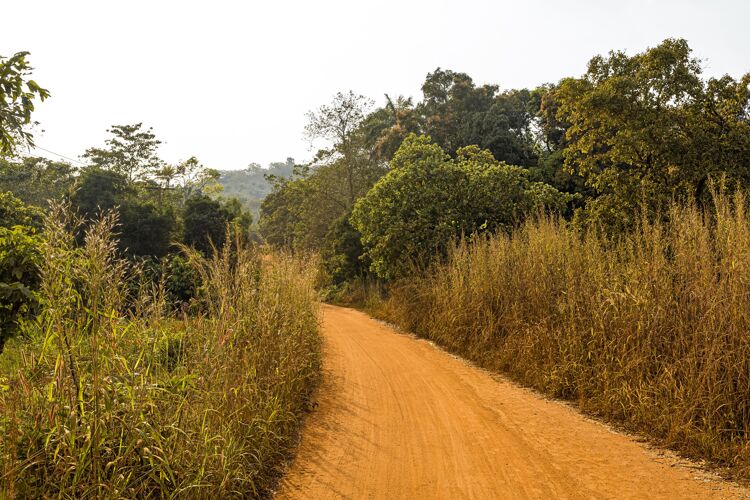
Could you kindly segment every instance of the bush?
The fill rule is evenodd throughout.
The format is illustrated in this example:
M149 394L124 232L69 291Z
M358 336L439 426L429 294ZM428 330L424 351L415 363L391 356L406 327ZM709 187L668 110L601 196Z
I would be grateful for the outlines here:
M548 209L557 210L565 206L571 196L561 193L551 186L529 182L527 170L497 162L488 151L472 146L459 149L455 161L449 157L428 137L411 134L403 143L395 155L389 172L362 198L357 201L351 219L353 227L361 233L366 255L372 260L372 270L382 278L391 279L405 276L415 268L422 269L436 258L444 257L447 251L461 236L482 232L506 231L524 219L529 212Z
M23 318L30 318L38 306L37 288L39 284L38 267L41 257L40 251L41 239L31 228L23 226L16 226L12 228L0 227L0 353L2 353L5 341L18 331L19 323Z

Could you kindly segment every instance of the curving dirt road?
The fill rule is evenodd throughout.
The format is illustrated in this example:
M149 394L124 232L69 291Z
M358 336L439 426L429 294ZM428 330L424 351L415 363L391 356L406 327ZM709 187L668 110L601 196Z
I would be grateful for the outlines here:
M694 466L651 449L599 423L588 420L564 404L548 400L477 369L426 342L398 333L358 311L325 305L323 323L325 343L325 376L318 397L319 405L307 420L298 454L282 484L277 498L323 499L328 498L418 499L441 498L517 499L524 498L750 498L743 488L716 478Z

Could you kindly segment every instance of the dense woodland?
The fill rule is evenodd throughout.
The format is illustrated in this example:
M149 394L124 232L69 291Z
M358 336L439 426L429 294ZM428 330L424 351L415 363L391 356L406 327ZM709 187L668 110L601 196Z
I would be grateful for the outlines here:
M14 478L26 494L46 491L39 481L59 478L60 492L73 495L115 476L117 487L100 494L140 495L197 485L229 495L260 494L271 482L282 456L262 447L251 464L242 458L264 431L288 447L318 370L311 269L297 258L316 264L315 283L328 300L363 300L373 311L484 365L557 396L578 400L585 409L627 424L690 453L732 465L744 475L750 468L746 328L748 226L746 191L750 186L750 76L705 78L685 39L669 39L634 56L617 51L591 58L586 73L528 89L503 89L491 84L477 85L468 74L439 68L425 76L421 99L386 95L383 106L353 92L343 92L308 114L307 137L328 144L307 164L287 162L223 173L205 167L194 157L172 166L159 159L157 136L141 124L111 126L109 140L84 152L80 165L24 156L35 103L51 96L32 80L26 53L0 59L0 345L11 345L1 355L3 404L24 409L16 419L6 411L0 432L16 439L1 458L5 478ZM257 399L216 402L217 415L237 403L249 418L266 403L263 390L285 390L273 400L284 407L284 424L270 420L237 451L236 463L224 463L200 478L190 474L195 463L216 458L206 444L197 458L187 450L210 432L195 423L186 440L159 432L129 429L123 446L112 441L127 414L100 419L100 401L82 385L68 337L77 339L82 360L99 359L100 343L91 332L101 329L103 338L125 337L122 324L104 317L128 319L151 355L133 339L117 355L134 362L144 356L154 365L157 380L122 382L124 388L167 383L186 399L153 408L152 418L179 427L182 418L176 408L198 393L222 399L189 376L184 359L212 368L198 359L201 344L219 359L226 344L271 353L256 379L239 381ZM107 457L76 441L60 436L61 426L80 426L85 416L98 423ZM137 481L146 437L156 444L163 469L142 484ZM33 422L48 392L64 414L49 427ZM9 392L9 382L38 371L36 399ZM88 465L82 479L57 462L62 448ZM115 297L85 280L104 276L122 283ZM92 384L99 379L97 363L80 361ZM215 434L226 440L230 423L217 417ZM59 358L44 354L57 331ZM288 346L273 335L280 329L291 332ZM159 304L159 313L143 313L146 302ZM67 306L52 307L59 296L71 298ZM202 331L190 345L186 331ZM306 361L289 365L289 352ZM72 386L62 383L66 363ZM241 367L260 361L242 356ZM247 333L228 344L222 337ZM282 253L263 262L259 254ZM183 344L194 358L181 358ZM80 271L66 278L65 266Z

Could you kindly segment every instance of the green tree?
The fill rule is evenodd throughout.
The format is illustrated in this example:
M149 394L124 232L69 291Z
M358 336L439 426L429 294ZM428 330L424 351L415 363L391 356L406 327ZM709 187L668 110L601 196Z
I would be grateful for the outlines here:
M424 98L416 107L423 124L423 132L431 137L446 151L453 154L463 146L477 145L490 151L496 159L517 165L531 166L536 163L532 127L535 111L530 105L532 98L531 93L525 89L500 92L497 85L483 85L478 87L468 75L438 68L427 76L422 88Z
M37 207L29 206L25 204L19 199L15 197L13 193L9 192L4 193L0 192L0 227L10 228L16 226L21 226L30 227L36 230L40 229L42 224L43 212Z
M158 156L157 151L161 143L152 132L152 128L144 129L142 122L130 125L114 125L107 131L113 136L105 140L105 148L88 148L83 156L90 161L93 166L123 175L129 183L145 180L154 176L163 167L163 163Z
M50 95L48 91L42 88L33 80L29 78L32 69L27 60L28 52L19 52L8 58L0 56L0 156L13 156L18 146L33 146L33 135L26 129L31 123L31 115L35 108L34 100L44 101Z
M332 285L340 285L356 278L368 275L370 263L364 253L361 241L361 234L352 225L350 221L351 214L345 214L331 224L321 252L324 271Z
M50 200L60 199L70 194L74 181L74 169L69 163L53 161L39 157L26 157L18 161L14 161L0 158L0 191L11 191L26 204L46 208Z
M352 206L362 188L362 182L367 183L371 164L368 156L363 154L358 132L368 110L372 105L372 100L350 91L346 94L338 92L330 104L321 106L317 111L308 113L308 123L305 128L306 134L310 140L321 139L329 141L333 146L333 150L324 150L319 153L318 160L326 160L340 171L340 177L343 182L345 196L344 200L348 208Z
M153 202L138 197L136 188L129 183L127 178L122 174L97 167L84 168L77 180L75 191L71 199L74 208L89 221L96 219L101 212L115 210L119 213L119 223L116 230L118 234L118 245L121 251L130 257L159 257L168 253L171 245L172 236L176 226L175 214L170 211L159 210Z
M390 279L406 275L415 268L423 268L436 257L442 256L461 236L487 231L492 232L509 229L535 209L562 209L570 198L547 185L530 182L525 169L498 162L489 151L473 146L459 149L455 161L428 137L412 135L406 139L393 158L390 171L363 197L356 203L351 219L353 228L360 232L366 254L372 261L372 270L380 277Z
M657 46L631 57L621 52L611 52L607 57L595 56L589 63L587 72L583 77L564 79L552 95L558 109L555 116L558 122L566 124L564 159L568 171L582 176L595 195L578 215L580 221L599 224L609 231L617 231L631 227L635 211L645 208L652 213L663 211L671 199L693 197L702 200L708 197L706 186L709 177L724 175L743 186L750 186L750 73L737 82L728 76L706 81L702 80L700 62L692 56L686 40L668 39Z
M220 202L202 194L197 194L188 199L185 205L183 215L183 223L184 227L183 240L185 244L198 250L207 255L212 253L212 245L219 249L223 244L226 236L227 225L232 219L232 215Z

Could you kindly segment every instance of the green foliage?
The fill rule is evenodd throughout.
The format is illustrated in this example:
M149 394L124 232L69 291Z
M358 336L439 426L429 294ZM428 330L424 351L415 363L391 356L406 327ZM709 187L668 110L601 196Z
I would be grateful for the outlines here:
M350 213L355 200L365 194L386 171L386 166L381 159L371 153L368 143L368 126L364 120L371 102L362 96L350 92L337 94L329 105L322 106L314 112L308 114L309 122L305 130L310 139L325 139L332 148L320 151L312 164L296 169L292 178L287 179L275 178L273 191L266 197L261 207L261 215L259 223L261 234L270 244L300 250L324 251L325 255L339 260L341 256L335 249L341 242L340 224ZM342 263L323 264L335 270ZM357 248L349 245L349 251Z
M517 165L530 166L536 162L531 128L535 110L530 106L531 94L525 89L500 92L497 85L485 85L477 87L468 75L438 68L427 76L422 86L423 99L416 107L416 114L421 117L422 126L421 132L429 136L446 151L453 155L462 147L472 145L489 150L497 160Z
M454 161L428 137L411 135L407 138L394 156L390 170L355 206L351 220L353 227L359 231L367 254L372 260L372 269L378 276L389 279L405 275L414 268L422 268L436 257L443 256L459 237L480 232L493 232L507 230L531 211L564 207L569 198L551 187L529 182L527 172L519 167L509 166L495 160L490 152L474 146L460 149Z
M4 498L266 498L297 436L299 425L318 377L320 362L316 299L312 268L281 254L263 264L253 249L236 240L208 260L192 252L189 259L204 282L202 298L208 314L197 317L165 317L160 287L143 287L137 295L135 309L128 307L129 264L119 259L111 236L116 221L111 214L91 223L82 246L76 245L76 220L59 207L54 207L45 225L40 289L43 308L36 321L24 323L23 338L8 346L0 361L0 495Z
M251 214L245 210L237 199L221 200L215 200L200 194L189 198L185 205L183 215L183 241L185 245L197 249L205 255L211 255L214 247L219 248L224 245L227 234L228 228L232 228L232 234L239 235L245 242L249 239L252 220Z
M129 183L145 179L156 174L163 167L163 163L159 158L157 152L158 148L161 143L154 135L151 128L144 130L141 122L130 125L113 125L108 131L113 137L106 139L104 148L90 148L84 153L83 157L89 160L92 165L100 169L110 171L124 176Z
M198 273L185 257L179 254L174 254L162 259L161 264L165 278L164 283L165 290L168 296L167 299L169 303L176 307L189 302L196 296L197 291L200 286L200 277Z
M172 235L175 229L176 221L173 213L161 213L155 205L148 203L128 202L119 206L119 224L116 230L119 237L119 247L127 256L142 256L161 257L169 253L172 242Z
M41 225L43 214L38 208L27 206L10 193L0 193L0 353L5 341L16 333L21 319L30 317L37 308L38 302L36 293L39 280L37 265L39 264L41 239L37 232Z
M53 161L39 157L25 157L17 162L0 158L0 192L11 191L14 195L27 204L47 209L50 200L58 200L70 194L74 181L74 168L68 163Z
M20 319L32 316L38 306L38 300L37 291L39 283L38 267L41 260L41 239L31 227L17 225L12 227L0 227L0 354L7 339L17 333Z
M351 225L350 218L351 214L346 214L333 222L325 239L321 254L323 269L330 284L336 286L367 276L369 269L369 259L365 256L361 241L361 234Z
M25 226L40 229L43 217L43 213L39 208L25 205L21 200L17 198L10 192L4 193L0 192L0 227L4 227L9 228L15 226Z
M34 102L35 98L43 101L50 95L48 91L42 88L33 80L29 78L32 69L27 60L28 52L19 52L10 57L0 57L0 157L7 156L13 156L19 146L33 146L33 135L25 129L31 124L31 115L35 108Z
M117 210L119 214L119 223L117 229L119 236L119 249L129 256L143 257L147 256L160 257L166 255L169 251L176 226L176 215L170 211L160 210L151 202L138 197L136 188L130 184L124 174L98 167L87 167L81 171L71 200L74 208L86 219L93 220L106 211Z
M553 92L557 120L568 124L565 134L565 165L569 171L583 176L596 194L579 218L616 232L632 227L636 210L643 206L652 213L663 212L673 198L706 200L708 178L724 175L743 186L750 186L750 73L737 82L728 76L702 81L700 62L690 56L691 51L685 40L671 39L630 58L621 52L611 52L608 57L597 56L590 61L587 73L581 78L563 80Z

